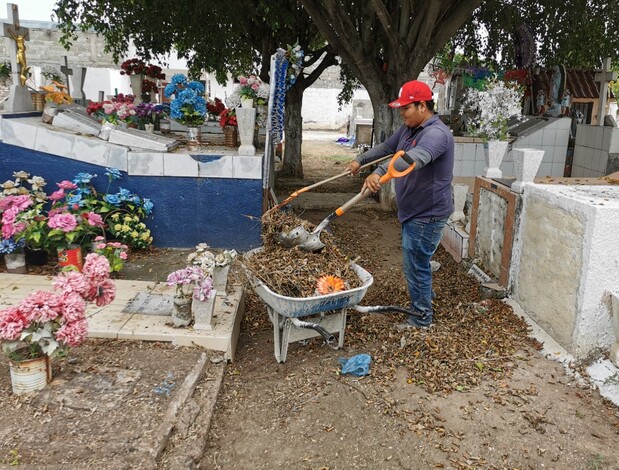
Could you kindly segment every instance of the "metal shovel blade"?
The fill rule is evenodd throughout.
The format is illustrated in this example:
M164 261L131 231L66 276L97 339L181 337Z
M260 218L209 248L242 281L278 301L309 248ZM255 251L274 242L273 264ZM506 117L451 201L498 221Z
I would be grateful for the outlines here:
M311 234L304 227L300 225L288 232L282 232L277 235L278 242L283 246L289 248L299 245L305 242L310 238Z

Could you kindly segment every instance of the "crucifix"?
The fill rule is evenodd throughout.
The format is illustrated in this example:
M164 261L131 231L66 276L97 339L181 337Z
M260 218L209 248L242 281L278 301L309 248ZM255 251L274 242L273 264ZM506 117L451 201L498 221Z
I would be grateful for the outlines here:
M17 4L7 3L7 17L9 22L2 25L6 48L11 61L11 71L12 83L9 94L9 97L4 109L8 111L18 112L23 111L25 112L34 110L34 106L29 92L26 86L29 68L26 61L26 49L25 42L29 40L29 29L20 26Z
M70 96L70 77L73 73L73 70L68 67L68 59L66 55L62 57L61 61L61 65L60 69L61 73L65 75L65 80L67 88L67 92Z
M20 26L18 8L16 4L7 3L7 17L10 23L3 23L3 37L12 39L9 43L8 51L10 56L12 68L13 83L20 83L22 87L25 86L28 75L28 68L26 58L26 49L25 42L29 40L29 29Z
M606 99L609 82L617 79L617 72L611 71L610 69L611 59L606 57L603 62L601 71L595 74L595 81L600 83L600 100L598 112L598 126L604 126L604 118L606 111Z

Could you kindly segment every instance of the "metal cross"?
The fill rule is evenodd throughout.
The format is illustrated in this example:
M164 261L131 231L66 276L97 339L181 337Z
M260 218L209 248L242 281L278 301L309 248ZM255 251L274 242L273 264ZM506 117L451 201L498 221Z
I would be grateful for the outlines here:
M606 110L606 99L609 82L617 79L617 72L611 71L610 69L611 59L606 57L603 62L602 71L595 73L595 81L600 83L600 100L598 112L598 126L604 126L604 118Z
M26 51L25 42L29 40L29 29L20 26L18 8L17 4L7 3L7 13L8 23L3 23L3 37L7 38L6 44L11 61L11 71L14 84L24 86L27 80L28 68L26 60Z
M70 84L69 77L73 74L73 70L72 69L68 67L68 59L67 55L62 57L61 65L60 69L61 73L65 75L65 79L67 88L67 92L70 96Z

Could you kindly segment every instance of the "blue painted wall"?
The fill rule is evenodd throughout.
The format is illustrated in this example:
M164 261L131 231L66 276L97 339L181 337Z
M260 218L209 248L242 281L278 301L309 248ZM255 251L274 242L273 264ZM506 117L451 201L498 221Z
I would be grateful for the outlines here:
M244 251L260 246L261 214L261 203L262 193L260 180L244 179L130 176L123 172L123 179L111 183L110 192L117 192L118 186L123 187L143 197L151 199L154 204L153 214L145 221L154 238L153 245L160 247L191 248L202 241L214 248L224 248ZM57 189L56 183L65 180L71 180L79 171L100 175L93 181L96 190L106 192L108 183L104 167L11 145L0 143L0 183L13 178L12 172L23 170L43 178L48 182L45 188L47 195Z

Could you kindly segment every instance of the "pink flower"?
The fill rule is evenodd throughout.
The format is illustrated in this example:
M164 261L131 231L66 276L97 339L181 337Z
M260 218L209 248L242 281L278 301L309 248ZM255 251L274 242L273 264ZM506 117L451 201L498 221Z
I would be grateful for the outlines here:
M243 85L247 84L247 78L242 76L240 77L239 78L239 82L242 86Z
M77 227L77 223L76 219L74 215L69 213L65 213L63 214L55 214L49 218L49 226L54 229L60 229L66 233L73 231Z
M62 189L55 191L49 196L49 199L52 201L57 201L61 199L65 196L64 190Z
M63 314L64 305L62 297L51 292L41 291L35 291L21 301L18 307L25 317L28 322L34 322L41 323L54 320Z
M82 273L88 278L90 282L99 283L103 281L109 277L110 269L109 261L104 256L94 253L89 253L86 257Z
M48 215L50 218L55 215L64 213L68 208L67 206L60 206L62 207L53 208L49 210Z
M98 236L96 237L95 237L94 241L104 241L105 239L106 238L102 236Z
M69 272L62 272L58 274L53 284L54 289L66 294L76 293L83 296L88 291L89 285L85 276L78 272L73 271Z
M28 328L28 324L23 315L17 307L9 307L0 311L0 339L10 341L18 340L24 328Z
M56 332L55 337L57 341L62 342L70 346L78 346L86 340L88 331L88 325L85 319L74 321L75 322L66 323Z
M104 226L104 222L101 216L100 215L93 212L89 212L83 215L83 216L87 221L90 226L93 226L100 227Z
M102 250L106 248L106 244L104 243L100 243L96 245L96 249L98 250Z
M125 251L121 251L121 253L119 255L120 259L125 260L127 260L128 257L126 252Z
M87 301L95 302L97 306L105 306L111 303L115 298L115 284L111 279L107 279L100 283L92 283L86 298Z
M71 293L65 297L64 302L64 306L63 323L70 323L82 320L85 320L86 303L84 299L79 294L75 293Z
M77 187L77 185L76 185L70 181L66 180L56 184L60 189L67 190L76 189Z

